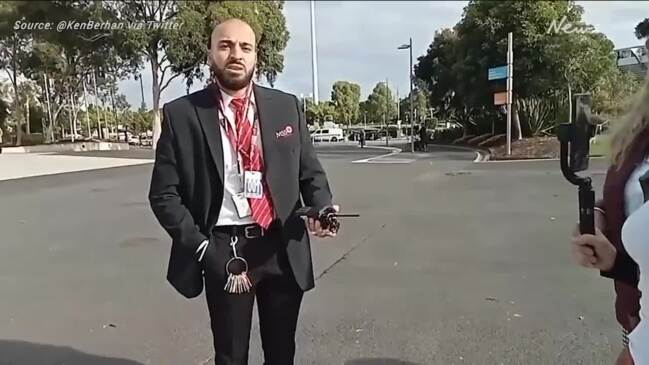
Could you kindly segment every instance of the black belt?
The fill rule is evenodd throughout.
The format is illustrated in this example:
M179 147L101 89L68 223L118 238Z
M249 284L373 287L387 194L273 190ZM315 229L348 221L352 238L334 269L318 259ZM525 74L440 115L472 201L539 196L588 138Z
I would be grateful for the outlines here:
M216 226L215 229L218 232L224 233L232 236L241 237L248 239L252 239L264 237L268 232L262 227L257 224L249 224L245 225L234 225Z

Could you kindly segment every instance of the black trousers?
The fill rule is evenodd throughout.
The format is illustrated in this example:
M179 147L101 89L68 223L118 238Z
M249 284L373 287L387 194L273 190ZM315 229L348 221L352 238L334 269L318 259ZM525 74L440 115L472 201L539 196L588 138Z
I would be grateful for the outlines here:
M224 266L232 256L231 241L232 233L214 231L204 259L206 294L214 343L216 365L247 365L254 303L256 298L258 308L260 332L265 361L264 365L294 365L296 327L303 294L294 277L287 258L285 246L281 242L277 229L272 229L265 237L250 239L240 237L236 246L238 254L247 260L249 267L248 275L253 284L253 288L249 293L229 294L223 289L227 278Z

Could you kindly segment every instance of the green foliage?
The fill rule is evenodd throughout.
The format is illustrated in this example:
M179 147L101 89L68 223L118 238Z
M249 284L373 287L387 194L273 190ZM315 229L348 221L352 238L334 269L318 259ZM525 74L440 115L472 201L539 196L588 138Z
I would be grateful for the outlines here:
M649 37L649 18L646 18L638 24L635 29L635 34L638 39L641 39Z
M374 88L372 92L368 97L366 107L368 114L368 119L373 122L377 122L384 123L387 116L387 122L390 123L397 117L397 102L388 85L384 82L379 82Z
M316 104L311 100L307 98L306 115L306 119L309 124L318 123L322 124L326 121L333 121L336 116L336 109L332 103L327 101L321 102Z
M9 106L8 104L0 94L0 129L5 129L6 127L6 121L8 117L9 113Z
M593 102L592 100L593 111L608 119L615 119L619 117L628 110L635 95L641 87L641 81L637 77L630 73L616 68L615 71L606 74L601 77L595 85L593 92Z
M258 78L264 77L273 86L279 73L283 72L284 58L282 54L288 43L289 36L283 11L283 1L134 1L128 3L114 2L113 6L121 11L126 18L154 20L162 22L172 22L181 26L155 30L146 29L125 31L122 33L127 45L138 55L137 59L140 64L158 54L165 54L160 59L159 65L161 73L159 83L162 92L168 84L167 80L183 75L189 88L197 80L204 80L203 67L206 63L210 38L214 25L230 18L239 18L249 23L255 32L258 43ZM147 6L141 5L148 2Z
M553 126L559 121L562 110L567 104L553 101L552 98L567 99L568 89L572 92L596 92L604 75L614 74L617 69L613 53L613 43L581 20L583 9L572 1L546 2L536 2L471 0L465 8L463 17L453 29L446 29L437 33L425 56L419 58L415 71L417 76L425 82L430 93L431 104L442 118L460 123L474 134L491 129L491 124L496 122L496 130L503 128L505 117L497 114L497 107L493 105L493 94L500 85L487 79L487 69L507 64L508 33L513 32L514 69L514 124L519 119L523 135L542 134L552 130ZM565 32L561 29L578 29L579 31Z
M333 106L335 107L335 117L336 121L345 124L358 121L359 106L361 91L360 85L345 81L338 81L333 86L331 97Z
M430 105L429 107L430 93L425 88L425 87L418 87L413 89L413 116L417 124L430 118ZM409 122L410 104L410 95L400 101L400 114L399 118L403 121Z
M152 130L153 126L153 113L150 111L128 111L124 116L128 130L132 133L138 135L145 132Z

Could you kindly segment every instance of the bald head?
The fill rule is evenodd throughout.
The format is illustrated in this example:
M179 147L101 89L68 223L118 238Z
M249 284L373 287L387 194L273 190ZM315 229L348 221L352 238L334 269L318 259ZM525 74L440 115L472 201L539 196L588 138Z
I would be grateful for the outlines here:
M241 19L234 18L223 21L214 27L211 35L210 44L215 46L220 38L227 37L238 36L246 38L253 46L256 45L256 36L254 31L250 25Z
M239 19L229 19L219 24L213 29L210 40L210 65L214 72L221 87L232 93L237 93L247 87L251 80L255 69L257 57L256 36L251 26L245 22Z

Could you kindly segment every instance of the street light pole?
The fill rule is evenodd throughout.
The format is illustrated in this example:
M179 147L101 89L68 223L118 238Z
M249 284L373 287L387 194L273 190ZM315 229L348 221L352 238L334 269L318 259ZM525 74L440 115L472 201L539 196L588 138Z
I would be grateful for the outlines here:
M318 72L317 65L317 52L316 35L315 12L315 0L310 0L310 14L311 36L312 65L312 66L313 100L315 104L319 104Z
M411 37L409 42L410 64L409 68L410 90L410 109L411 131L411 152L414 153L414 128L413 105L413 67L412 44L412 39Z
M411 126L410 131L411 148L411 152L414 153L414 128L413 105L413 70L412 41L411 36L408 43L397 48L401 50L404 49L409 49L409 80L410 84L409 105L409 117Z

